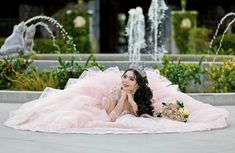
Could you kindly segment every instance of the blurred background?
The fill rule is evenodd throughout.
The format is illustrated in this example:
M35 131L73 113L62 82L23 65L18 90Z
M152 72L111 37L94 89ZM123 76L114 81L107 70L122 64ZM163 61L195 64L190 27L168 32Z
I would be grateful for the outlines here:
M125 33L125 29L128 18L128 12L131 8L142 7L145 18L147 21L147 15L151 0L38 0L34 1L30 0L9 0L0 5L0 45L4 44L4 41L12 32L14 25L19 24L21 21L25 21L35 16L43 15L55 18L58 22L64 26L70 36L72 36L77 47L80 53L123 53L127 52L127 39ZM165 0L165 2L168 7L162 28L163 41L166 49L170 54L200 54L207 53L208 45L214 34L221 19L229 12L235 12L235 4L233 0ZM34 41L34 50L38 53L51 53L55 50L51 44L51 39L46 31L42 28L37 28L36 35ZM235 38L234 34L235 30L235 25L232 23L224 39L222 48L220 54L235 54ZM54 25L49 25L56 37L57 44L61 47L64 53L71 53L65 49L63 49L64 42L61 38L61 33ZM227 18L226 20L219 30L219 35L221 35L229 23L234 17L232 18ZM220 36L215 41L213 48L218 47ZM146 29L148 23L146 20Z

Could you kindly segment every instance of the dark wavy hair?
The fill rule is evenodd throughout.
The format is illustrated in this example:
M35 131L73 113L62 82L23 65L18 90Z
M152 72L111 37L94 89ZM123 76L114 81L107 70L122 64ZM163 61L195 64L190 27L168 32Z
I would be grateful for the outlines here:
M138 116L141 116L143 114L147 114L153 116L153 112L152 99L153 95L152 91L148 85L148 83L147 76L143 77L137 70L130 68L128 68L124 73L123 75L127 73L125 72L131 71L133 72L136 78L137 83L139 86L139 87L135 93L134 96L134 101L137 103L138 107L138 113L137 111Z

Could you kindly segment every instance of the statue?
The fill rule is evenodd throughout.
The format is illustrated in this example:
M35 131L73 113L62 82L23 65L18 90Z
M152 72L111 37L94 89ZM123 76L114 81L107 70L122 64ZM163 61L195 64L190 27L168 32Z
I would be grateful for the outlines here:
M33 46L33 39L35 35L36 30L36 26L33 24L28 27L26 27L25 37L24 42L25 40L24 51L24 55L25 55L29 54L32 50Z
M26 55L32 50L33 43L33 39L36 31L35 25L32 25L28 27L26 25L24 22L22 22L17 25L15 25L13 31L11 35L7 38L6 39L4 43L0 49L0 57L5 56L11 55L12 56L16 56L21 54Z

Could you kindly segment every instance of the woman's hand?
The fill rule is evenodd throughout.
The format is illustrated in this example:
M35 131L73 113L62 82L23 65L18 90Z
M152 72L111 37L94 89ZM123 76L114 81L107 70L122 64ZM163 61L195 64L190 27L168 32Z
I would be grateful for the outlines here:
M128 102L129 102L131 106L135 116L137 116L138 107L135 101L134 102L133 94L131 92L127 92Z
M123 90L121 90L121 98L120 99L124 101L127 99L127 91Z
M134 100L133 96L131 92L127 92L127 95L128 101L134 101Z
M129 93L129 91L127 94L128 102L132 105L130 106L135 107L137 105L135 101L134 100L132 93Z
M121 90L121 99L130 101L134 101L133 96L131 92L132 91L124 90L122 87Z
M126 100L131 104L136 104L134 100L133 95L131 91L123 90L121 90L121 99L124 98L122 99Z

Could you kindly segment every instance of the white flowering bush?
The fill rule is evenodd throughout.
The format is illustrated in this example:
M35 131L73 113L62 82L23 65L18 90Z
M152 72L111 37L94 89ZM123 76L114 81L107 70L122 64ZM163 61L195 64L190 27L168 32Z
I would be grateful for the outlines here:
M176 44L180 51L180 53L186 53L188 50L188 42L189 32L191 29L196 27L197 23L196 24L197 18L197 12L195 11L173 11L172 16L172 21L174 33L174 37Z
M55 14L55 18L62 24L69 35L73 37L73 40L76 46L76 47L80 53L90 53L91 51L91 46L89 36L89 14L87 10L83 5L82 5L74 4L69 6Z
M85 26L86 22L85 18L81 16L77 16L73 21L74 25L75 28L79 28Z
M190 29L192 26L191 20L188 18L184 18L181 22L181 26L180 27L184 29Z

